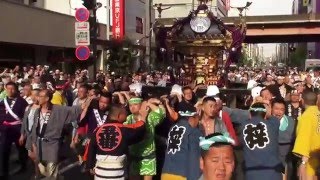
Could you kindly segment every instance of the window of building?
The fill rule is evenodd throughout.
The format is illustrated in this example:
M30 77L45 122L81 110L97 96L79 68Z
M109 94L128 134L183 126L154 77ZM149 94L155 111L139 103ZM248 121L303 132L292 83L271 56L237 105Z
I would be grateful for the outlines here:
M142 18L138 17L136 17L136 32L142 34L143 34L143 22Z

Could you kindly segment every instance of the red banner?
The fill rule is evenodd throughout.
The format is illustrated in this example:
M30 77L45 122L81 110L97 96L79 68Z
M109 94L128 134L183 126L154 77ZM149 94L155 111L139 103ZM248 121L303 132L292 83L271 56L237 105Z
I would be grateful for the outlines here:
M124 0L113 0L112 3L112 15L113 23L112 28L113 38L117 39L121 39L124 37L125 27L124 22L125 16L124 11L125 7Z

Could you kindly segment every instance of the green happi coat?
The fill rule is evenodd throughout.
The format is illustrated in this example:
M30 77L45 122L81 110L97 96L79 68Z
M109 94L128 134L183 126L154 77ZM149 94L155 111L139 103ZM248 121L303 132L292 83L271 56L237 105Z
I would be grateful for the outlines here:
M148 116L147 118L146 129L146 133L144 138L145 139L140 142L131 146L129 151L131 163L130 170L130 174L133 175L151 176L156 175L156 168L155 135L155 127L159 124L161 123L165 116L165 110L161 108L160 108L155 111L151 111ZM127 121L123 124L134 124L135 122L134 115L132 114L127 117Z

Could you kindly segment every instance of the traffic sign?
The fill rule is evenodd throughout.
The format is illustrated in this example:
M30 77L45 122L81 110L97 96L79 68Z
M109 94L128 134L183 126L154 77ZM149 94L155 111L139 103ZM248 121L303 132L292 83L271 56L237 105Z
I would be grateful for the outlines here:
M78 22L83 22L88 21L90 14L90 12L85 8L81 8L77 9L75 13L75 17Z
M75 54L78 59L82 61L87 60L90 56L90 51L89 47L85 46L80 46L76 48Z
M75 22L75 30L89 30L90 26L89 22Z
M90 45L90 31L88 30L76 30L75 33L75 45L78 46L86 46Z

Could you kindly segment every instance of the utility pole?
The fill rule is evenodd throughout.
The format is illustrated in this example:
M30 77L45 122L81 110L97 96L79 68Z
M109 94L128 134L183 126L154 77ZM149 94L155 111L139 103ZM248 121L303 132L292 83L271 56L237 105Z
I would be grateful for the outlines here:
M106 31L106 40L110 40L110 0L107 0L107 4L106 7L107 13L106 11L107 15L106 28L107 28Z
M152 0L146 0L145 7L145 15L146 19L145 26L145 36L150 38L146 38L146 47L144 63L148 68L150 64L151 54L151 39L152 31L150 31L151 27L151 14Z
M107 16L106 23L106 41L109 41L110 39L110 4L111 0L107 0L106 3L107 3L105 7L106 9L106 18ZM104 60L108 60L110 51L109 48L106 51L106 53L102 53L103 55L102 54L102 59L100 65L100 69L104 70L102 71L107 70L103 67L105 67L105 63Z

